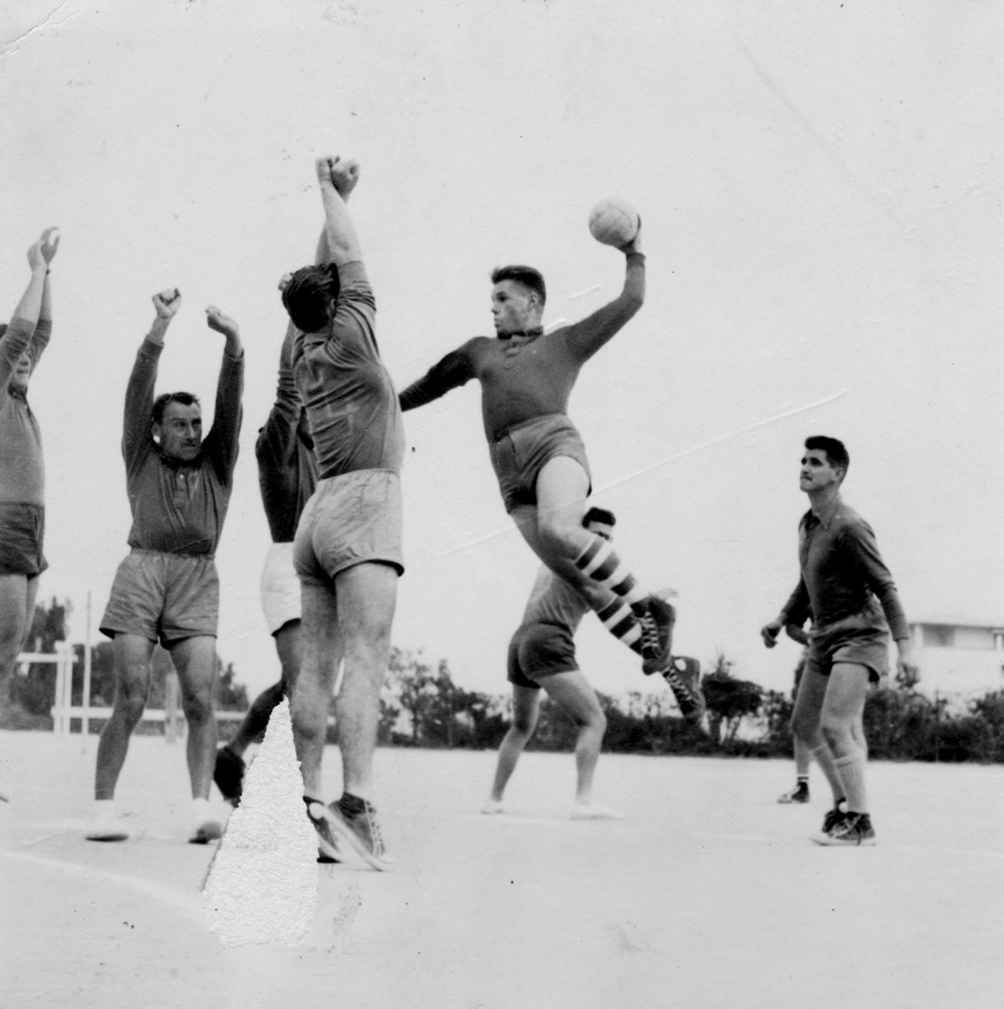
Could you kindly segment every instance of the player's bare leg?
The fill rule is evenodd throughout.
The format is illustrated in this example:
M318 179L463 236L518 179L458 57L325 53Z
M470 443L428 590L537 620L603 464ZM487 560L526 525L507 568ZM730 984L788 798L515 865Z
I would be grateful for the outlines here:
M370 562L356 565L336 575L337 624L344 653L343 677L334 705L343 772L343 794L339 800L328 805L308 801L308 813L319 834L323 854L338 858L349 849L375 869L385 869L389 863L373 798L373 762L378 731L380 694L389 661L391 627L396 606L398 571L389 564ZM315 779L318 791L307 791L307 797L319 795L319 773L304 767L304 780L308 790ZM305 640L301 680L313 661L310 642ZM314 604L303 594L303 618L305 630Z
M379 719L379 700L389 661L391 627L396 607L398 573L392 566L380 563L365 563L353 566L336 577L339 625L344 646L344 678L335 703L335 713L342 756L345 792L363 799L371 799L373 795L373 763Z
M209 635L197 635L178 641L170 646L171 657L178 674L183 712L188 726L186 753L193 801L193 827L189 839L193 843L205 843L220 836L222 832L221 820L212 812L208 802L217 747L217 731L213 700L213 692L216 676L216 638Z
M28 576L21 574L0 574L0 685L8 692L11 687L10 679L14 675L18 655L24 647L26 639L30 633L39 581L38 576ZM0 699L0 704L6 705L9 696L6 692Z
M579 728L575 751L577 777L575 803L572 813L573 818L603 819L620 817L614 811L592 804L593 779L606 729L606 719L595 693L581 671L574 670L551 675L541 679L542 686L547 692L550 698L575 720Z
M113 658L116 686L112 713L100 736L97 753L95 777L95 808L93 822L86 832L87 839L98 841L121 841L129 837L129 828L121 819L114 805L114 793L128 750L131 735L142 716L149 691L152 668L150 663L155 643L140 635L116 632L113 642Z
M870 672L866 666L854 663L835 663L832 669L821 713L821 732L830 750L844 786L847 800L847 815L842 824L827 834L813 837L818 843L859 845L875 843L875 834L871 824L865 781L867 749L858 742Z
M328 709L341 652L337 603L334 588L311 582L301 582L301 619L300 663L295 671L291 668L290 703L294 740L303 778L305 796L318 799L322 797L322 761L327 731Z
M501 813L504 792L521 754L536 728L540 711L541 690L513 684L513 712L511 724L499 747L495 773L489 798L481 811L489 814Z

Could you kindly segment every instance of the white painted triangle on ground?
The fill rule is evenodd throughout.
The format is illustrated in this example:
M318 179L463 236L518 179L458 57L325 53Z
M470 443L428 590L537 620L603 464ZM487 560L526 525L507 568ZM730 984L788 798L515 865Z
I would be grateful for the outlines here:
M202 890L210 927L227 946L270 944L295 946L302 942L312 925L317 899L318 876L316 835L307 818L302 800L302 781L294 747L288 702L284 699L273 711L261 747L246 773L241 804L232 814Z

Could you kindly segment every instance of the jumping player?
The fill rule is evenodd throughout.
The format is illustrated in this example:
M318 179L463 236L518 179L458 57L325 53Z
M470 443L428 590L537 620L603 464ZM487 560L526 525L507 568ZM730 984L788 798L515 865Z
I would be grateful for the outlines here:
M606 719L595 693L578 666L574 641L575 631L589 607L587 601L567 582L543 565L538 574L520 624L509 644L507 659L508 678L513 690L513 721L500 746L490 797L481 810L485 814L503 813L503 795L520 755L535 731L539 715L542 688L554 702L575 720L579 727L575 750L577 781L571 816L576 819L597 819L620 818L621 814L592 802L592 783L606 727ZM615 518L611 512L593 506L585 515L584 524L589 531L607 541L611 541Z
M389 864L373 799L373 763L379 716L379 695L387 667L398 579L402 572L400 469L404 452L404 431L396 393L379 353L375 335L375 301L361 257L358 237L340 190L358 175L358 165L336 157L319 159L315 165L326 219L316 265L296 270L282 292L283 303L298 333L293 350L293 374L314 443L319 478L316 490L302 513L294 544L294 564L302 585L302 664L291 690L293 730L303 778L307 811L319 835L321 850L333 858L350 849L377 870ZM344 658L343 682L334 702L343 775L343 794L329 806L322 802L322 760L329 702L336 670Z
M276 398L264 426L259 431L256 448L261 497L272 539L261 577L261 601L268 629L275 642L281 668L281 679L256 697L233 739L217 752L214 780L225 798L236 806L240 802L245 766L243 756L248 746L262 737L273 709L288 693L301 665L301 618L300 585L293 562L293 544L299 518L317 483L317 465L306 417L298 395L292 369L292 356L297 330L290 322L280 352ZM346 204L359 175L348 173L338 178L340 195ZM283 292L292 275L284 275L278 287ZM322 235L319 257L326 247L326 238Z
M56 228L50 228L28 249L29 282L7 325L0 324L0 705L6 704L17 657L31 628L40 574L48 567L43 552L45 515L43 454L39 423L27 400L28 383L52 334L52 311L50 269L60 241Z
M216 729L212 694L215 681L219 586L214 557L229 503L241 421L244 357L237 324L213 306L206 310L207 326L225 337L212 429L203 441L200 402L189 392L153 394L166 332L182 301L177 288L154 295L155 319L138 352L126 393L122 449L133 521L128 541L131 551L118 567L100 630L113 639L116 691L113 711L100 737L95 778L95 821L85 836L92 841L124 841L130 830L115 811L113 797L131 735L142 714L149 689L152 651L158 639L170 654L181 685L183 710L188 723L187 758L193 799L191 843L205 843L219 837L223 828L208 804L216 747Z
M475 337L442 359L425 376L400 393L401 408L406 411L422 406L475 378L481 383L483 422L504 503L529 546L550 569L577 589L612 634L641 656L645 673L663 672L670 666L672 628L676 613L667 602L642 592L607 541L582 527L592 480L583 442L566 413L568 398L581 367L633 317L644 301L645 261L637 237L620 250L626 255L626 276L621 295L580 322L544 333L540 325L546 299L545 281L537 270L524 266L505 266L492 272L492 311L497 338Z
M850 462L846 447L836 438L816 436L806 439L800 474L800 489L807 494L811 506L799 523L800 582L776 618L762 628L761 634L766 647L774 647L779 631L808 608L813 620L806 666L796 698L792 725L794 733L804 741L826 775L834 797L834 807L827 814L820 832L811 837L816 843L830 846L874 844L876 837L871 820L865 782L867 744L863 734L863 712L868 686L887 673L889 633L897 643L899 670L912 675L916 673L908 627L893 579L882 559L872 529L839 495Z

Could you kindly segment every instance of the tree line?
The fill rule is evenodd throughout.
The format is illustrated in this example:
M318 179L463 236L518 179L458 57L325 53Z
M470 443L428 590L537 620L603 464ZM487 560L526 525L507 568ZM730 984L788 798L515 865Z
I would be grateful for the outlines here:
M790 724L793 696L734 676L732 663L719 653L701 681L708 707L707 733L684 722L668 689L660 693L630 692L620 697L598 694L608 724L603 748L608 752L776 757L792 755ZM510 696L465 689L455 683L447 660L428 661L422 653L393 647L382 697L379 739L383 745L441 748L495 749L507 730L511 714ZM1004 762L1004 691L992 691L969 701L963 709L951 708L948 699L920 694L915 683L899 679L872 690L863 715L871 759ZM50 728L55 675L53 666L32 664L25 675L13 675L0 685L0 728ZM571 719L545 698L531 749L561 751L573 748L577 728ZM29 646L36 651L51 651L55 642L64 639L69 602L54 600L36 609ZM101 642L92 649L92 706L111 706L115 694L111 642ZM249 702L246 687L238 681L234 667L219 660L215 704L223 710L246 710ZM166 652L156 649L148 706L163 707L166 676L172 668ZM83 645L75 645L74 704L81 704ZM163 724L145 723L144 732L163 732ZM234 723L221 724L221 735L234 731ZM334 743L338 726L330 726L329 741ZM93 719L91 731L100 731L101 719Z

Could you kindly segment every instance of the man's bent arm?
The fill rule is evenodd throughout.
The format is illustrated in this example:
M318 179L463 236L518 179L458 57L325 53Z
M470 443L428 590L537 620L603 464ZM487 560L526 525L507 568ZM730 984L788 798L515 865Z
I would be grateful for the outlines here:
M899 641L910 637L909 629L894 580L879 551L874 533L866 523L846 528L844 537L868 586L880 602L894 640Z
M644 302L645 290L645 256L642 252L630 251L626 257L626 272L624 285L621 293L616 299L567 329L564 334L565 340L574 357L582 363L594 354L620 330L637 312Z
M800 624L804 622L805 614L811 614L811 606L807 589L804 579L800 577L798 584L780 611L777 619L783 626L796 621ZM801 615L801 619L797 619Z
M36 366L51 337L53 320L51 289L48 270L44 282L38 322L31 340L32 368Z
M410 410L424 405L463 385L475 376L472 359L465 346L448 354L428 371L425 376L413 383L400 393L399 402L402 411Z

